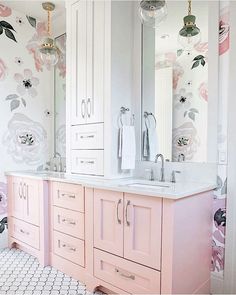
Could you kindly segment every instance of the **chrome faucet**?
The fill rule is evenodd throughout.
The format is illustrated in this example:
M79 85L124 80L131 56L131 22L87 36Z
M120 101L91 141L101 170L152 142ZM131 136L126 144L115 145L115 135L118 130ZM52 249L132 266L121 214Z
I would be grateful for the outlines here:
M161 159L161 177L160 181L163 182L165 182L164 167L164 156L161 154L157 154L155 158L155 163L159 162L158 161L159 156Z
M57 167L57 165L55 165L55 169L53 170L56 170L58 172L63 172L62 165L62 158L60 153L56 152L54 155L55 160L57 158L59 158L59 162Z

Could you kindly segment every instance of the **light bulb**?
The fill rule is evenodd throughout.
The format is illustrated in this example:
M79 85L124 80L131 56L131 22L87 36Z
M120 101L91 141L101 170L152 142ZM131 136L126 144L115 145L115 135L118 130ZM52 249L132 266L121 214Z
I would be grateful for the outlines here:
M186 36L181 36L179 33L178 38L178 40L179 44L184 48L182 49L188 50L192 50L195 46L199 44L201 40L201 35L200 31L197 35L193 36L190 35Z
M161 22L166 19L167 13L167 9L165 1L161 0L154 0L152 1L144 0L140 2L139 13L140 18L143 24L153 28L156 28L160 22Z
M54 43L54 40L49 36L47 36L43 41L39 47L39 55L41 60L46 67L50 69L51 68L56 65L59 60L59 50Z

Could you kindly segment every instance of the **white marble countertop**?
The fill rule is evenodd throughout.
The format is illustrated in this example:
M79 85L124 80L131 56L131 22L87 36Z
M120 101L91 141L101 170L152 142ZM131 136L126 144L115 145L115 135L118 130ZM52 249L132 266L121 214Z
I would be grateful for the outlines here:
M166 182L150 181L143 179L128 178L118 179L106 179L99 177L90 177L74 175L68 175L63 173L42 171L14 171L12 172L6 172L5 175L10 176L25 177L35 179L40 179L46 181L54 181L72 183L76 184L80 184L86 187L94 188L99 189L105 189L122 192L136 194L146 195L148 196L166 198L176 200L187 197L192 195L199 194L205 192L210 191L216 188L216 183L181 182L174 183Z

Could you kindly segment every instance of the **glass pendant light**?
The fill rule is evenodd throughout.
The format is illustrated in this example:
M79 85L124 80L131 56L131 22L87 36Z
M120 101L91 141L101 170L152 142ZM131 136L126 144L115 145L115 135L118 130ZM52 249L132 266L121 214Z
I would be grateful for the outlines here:
M193 14L192 16L191 7L191 0L188 0L188 15L183 18L184 22L184 24L183 28L179 31L178 40L181 46L186 50L190 50L192 49L200 42L201 38L201 34L200 30L196 25L195 20L196 22L196 18Z
M165 0L143 0L140 2L139 13L140 17L143 24L153 28L156 28L160 22L161 22L165 19L167 15L167 11L166 4Z
M55 44L54 40L51 35L51 12L55 9L55 5L54 4L49 2L44 2L46 3L42 3L42 5L43 9L47 11L48 17L47 29L47 33L39 47L40 58L46 67L51 68L56 65L59 59L60 55L60 51L58 47Z

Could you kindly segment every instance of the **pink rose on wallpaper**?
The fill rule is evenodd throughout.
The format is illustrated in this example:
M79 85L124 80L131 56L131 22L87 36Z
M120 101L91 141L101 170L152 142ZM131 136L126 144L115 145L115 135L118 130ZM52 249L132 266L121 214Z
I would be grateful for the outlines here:
M183 76L184 72L183 68L177 63L174 64L173 73L173 88L175 91L178 85L179 79Z
M18 73L17 72L14 76L15 81L18 83L17 90L18 93L23 96L23 95L27 94L33 97L37 96L37 91L35 87L37 87L39 83L39 79L35 77L33 77L32 71L29 69L25 69L23 75Z
M201 42L203 43L198 43L194 48L195 50L201 53L205 53L204 52L208 51L208 42Z
M38 72L43 71L43 62L40 58L40 56L38 50L39 44L42 39L47 35L47 32L45 23L41 22L40 22L38 23L37 24L36 31L32 38L29 41L27 46L26 47L29 53L33 56L35 64L35 67Z
M6 183L0 182L0 215L6 214L7 210L7 187Z
M230 29L229 22L229 7L224 7L220 12L219 31L219 51L220 55L221 55L228 51L229 47L229 33Z
M199 91L199 96L205 100L207 103L208 99L208 86L206 82L202 82L199 87L198 89Z
M211 266L212 271L216 271L218 272L224 269L224 248L220 246L217 246L215 242L213 240L212 242L212 268Z
M11 7L10 9L9 7L2 5L4 4L0 4L0 16L3 17L7 17L11 15L12 13Z
M187 122L178 127L173 129L172 143L173 149L173 161L178 161L179 157L179 155L183 154L185 156L185 160L190 161L188 160L192 160L194 156L197 151L200 144L200 141L198 136L197 131L192 122Z
M157 57L156 55L156 63L155 65L156 69L157 69L173 66L173 65L176 60L176 53L172 52L166 52L168 53L158 55Z
M7 68L3 60L1 58L0 60L0 81L2 81L6 78L7 74Z

